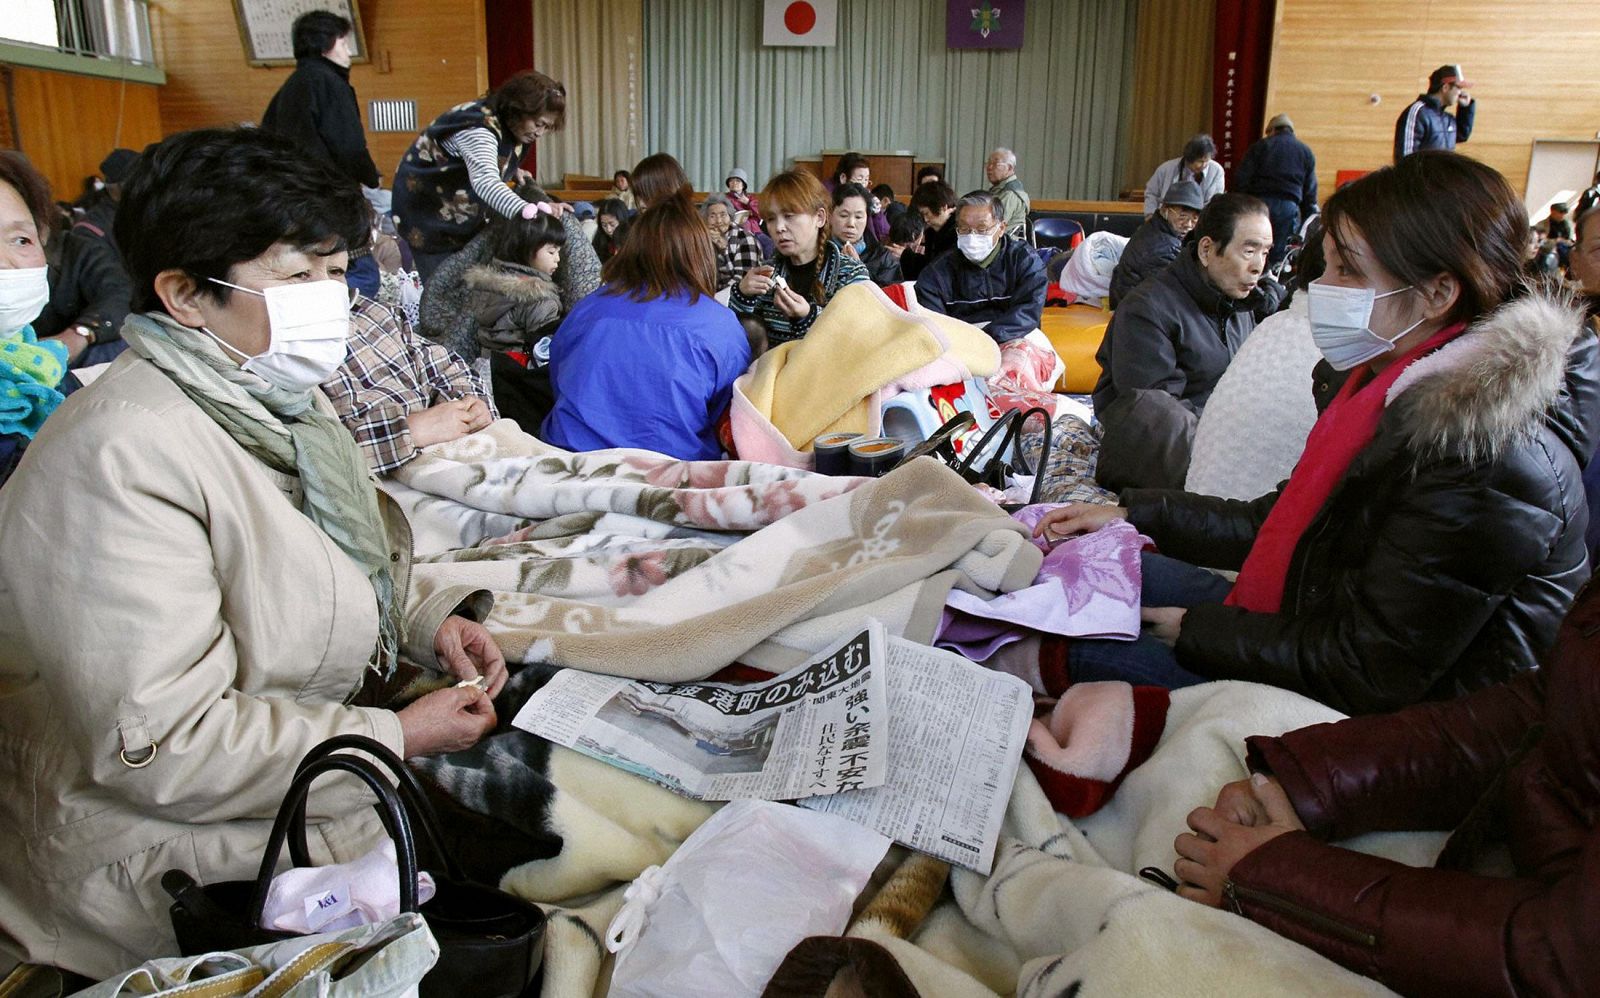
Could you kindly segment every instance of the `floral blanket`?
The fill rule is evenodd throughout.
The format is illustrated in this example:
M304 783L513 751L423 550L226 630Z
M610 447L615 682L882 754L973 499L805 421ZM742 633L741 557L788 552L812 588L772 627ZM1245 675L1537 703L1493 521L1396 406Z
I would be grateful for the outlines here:
M617 450L575 454L550 447L503 420L478 434L429 450L399 470L388 490L406 510L415 531L412 599L465 583L491 592L494 607L484 622L511 661L536 662L664 682L701 679L734 662L774 671L789 669L874 616L896 635L931 644L952 586L987 596L1031 585L1042 559L1022 528L935 460L919 460L879 480L836 478L745 462L682 462L644 451Z

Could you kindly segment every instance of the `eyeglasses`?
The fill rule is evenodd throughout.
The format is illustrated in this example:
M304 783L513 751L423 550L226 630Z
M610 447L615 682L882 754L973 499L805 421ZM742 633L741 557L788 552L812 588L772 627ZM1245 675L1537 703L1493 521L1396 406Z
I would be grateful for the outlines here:
M965 236L986 234L993 230L993 226L987 226L979 228L973 228L958 226L955 231L958 236Z

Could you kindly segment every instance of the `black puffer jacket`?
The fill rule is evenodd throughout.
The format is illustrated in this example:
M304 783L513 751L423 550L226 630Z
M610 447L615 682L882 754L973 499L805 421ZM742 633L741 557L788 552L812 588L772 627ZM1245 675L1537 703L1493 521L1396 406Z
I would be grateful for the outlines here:
M1350 714L1386 711L1421 700L1448 698L1501 681L1536 665L1589 572L1584 540L1587 513L1580 471L1600 438L1600 347L1575 310L1548 298L1535 297L1508 304L1405 373L1397 384L1373 440L1359 453L1293 552L1280 613L1262 614L1218 604L1188 610L1175 650L1183 666L1208 677L1256 681L1296 690ZM1122 496L1133 523L1173 557L1216 568L1239 569L1278 494L1245 503L1170 491L1130 490ZM1323 364L1315 372L1319 405L1337 388L1332 370Z
M1139 226L1125 246L1111 279L1108 298L1110 307L1115 309L1125 297L1144 281L1166 268L1179 254L1183 240L1159 212Z

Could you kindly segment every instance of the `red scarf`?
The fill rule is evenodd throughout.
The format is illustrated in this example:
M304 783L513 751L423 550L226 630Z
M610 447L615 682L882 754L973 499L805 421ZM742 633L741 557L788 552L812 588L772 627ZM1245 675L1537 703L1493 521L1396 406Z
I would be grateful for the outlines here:
M1289 566L1300 539L1321 510L1357 455L1372 441L1384 410L1388 390L1411 363L1464 332L1464 322L1442 330L1367 381L1366 365L1356 368L1311 430L1301 457L1253 543L1225 604L1260 613L1278 613L1281 607Z

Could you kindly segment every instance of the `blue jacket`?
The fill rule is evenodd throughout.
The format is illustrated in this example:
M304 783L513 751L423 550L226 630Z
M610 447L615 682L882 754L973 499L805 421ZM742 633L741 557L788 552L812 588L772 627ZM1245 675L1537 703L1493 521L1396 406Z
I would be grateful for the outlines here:
M701 297L691 303L687 294L638 303L625 295L610 295L604 286L575 305L551 340L550 372L557 403L541 427L544 440L569 450L583 451L621 447L646 449L684 460L716 459L723 453L714 429L730 402L732 384L751 364L749 341L736 316L712 298Z
M1477 100L1463 107L1458 105L1454 116L1445 111L1440 100L1432 95L1424 94L1419 96L1399 117L1396 124L1394 158L1396 162L1409 154L1428 149L1453 150L1458 142L1468 141L1472 132L1477 106Z
M973 324L988 322L985 331L998 343L1003 344L1023 337L1040 326L1048 281L1042 264L1031 246L1009 237L1002 237L997 256L986 266L972 263L958 249L945 252L927 264L916 279L915 289L920 303L927 308Z

